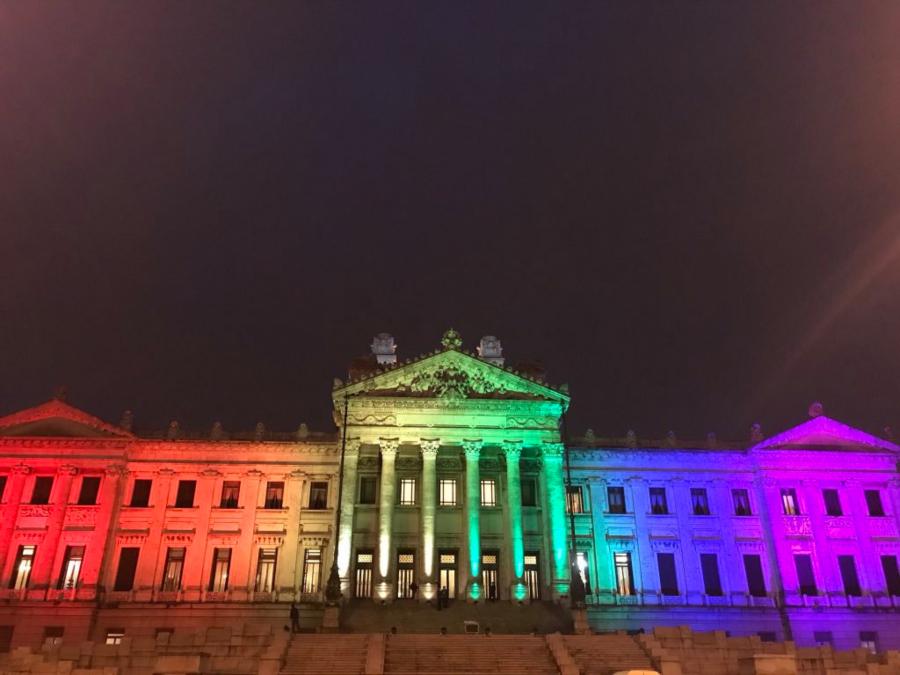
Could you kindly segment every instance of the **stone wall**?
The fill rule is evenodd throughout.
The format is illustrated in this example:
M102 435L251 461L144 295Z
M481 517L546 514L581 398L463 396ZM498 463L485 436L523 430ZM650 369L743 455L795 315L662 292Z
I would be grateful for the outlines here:
M269 624L245 624L232 627L214 627L195 633L183 633L161 634L155 638L123 638L118 645L84 642L35 651L27 647L19 647L8 654L0 655L0 673L63 673L69 675L147 675L173 673L217 673L239 675L249 675L264 672L273 673L278 671L291 635L284 631L275 631Z

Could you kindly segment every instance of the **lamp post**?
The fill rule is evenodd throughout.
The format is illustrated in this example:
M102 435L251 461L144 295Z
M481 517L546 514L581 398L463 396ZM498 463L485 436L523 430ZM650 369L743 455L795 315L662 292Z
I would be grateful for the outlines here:
M342 600L341 584L337 561L338 555L338 543L341 514L343 485L343 474L346 444L348 413L348 399L345 394L344 403L341 450L339 469L339 488L335 523L333 559L325 591L326 604L337 605Z

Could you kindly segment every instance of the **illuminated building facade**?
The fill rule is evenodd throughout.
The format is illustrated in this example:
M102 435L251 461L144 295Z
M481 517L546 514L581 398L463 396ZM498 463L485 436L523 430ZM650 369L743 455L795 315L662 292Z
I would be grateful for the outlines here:
M174 423L158 437L134 432L129 414L114 426L57 399L0 419L0 647L63 640L76 641L252 620L284 625L289 601L299 602L305 625L318 623L334 552L343 600L359 603L432 602L441 589L456 603L568 601L572 552L587 594L587 619L596 630L681 625L846 647L900 648L900 482L898 445L831 420L815 405L807 422L766 440L757 426L743 445L719 443L711 434L703 444L641 441L634 433L608 440L589 434L570 441L571 482L559 423L570 402L566 388L548 386L535 366L506 367L499 341L488 336L472 354L450 330L437 351L399 362L391 336L377 335L370 356L354 361L347 382L336 381L332 397L337 433L272 433L260 425L250 434L228 434L217 424L201 438L185 433Z

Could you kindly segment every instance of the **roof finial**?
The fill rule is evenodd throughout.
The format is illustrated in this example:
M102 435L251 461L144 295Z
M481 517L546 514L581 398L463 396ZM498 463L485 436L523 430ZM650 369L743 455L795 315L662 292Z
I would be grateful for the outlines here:
M816 401L809 405L808 412L810 418L815 418L824 415L824 408L821 402Z
M68 389L66 385L62 384L54 387L53 394L53 399L64 402L67 400L68 393Z
M764 440L761 424L757 423L753 423L750 428L750 441L753 443L758 443Z
M445 350L460 350L462 346L462 340L460 334L452 328L451 328L445 332L442 338L441 343Z

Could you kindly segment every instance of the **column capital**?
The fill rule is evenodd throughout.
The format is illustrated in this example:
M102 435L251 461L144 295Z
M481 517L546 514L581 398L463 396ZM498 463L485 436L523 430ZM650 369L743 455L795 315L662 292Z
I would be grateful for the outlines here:
M564 452L564 447L563 443L557 442L551 442L547 443L543 443L541 449L542 456L547 459L561 459Z
M440 446L440 440L436 439L426 439L422 438L419 443L423 459L436 459L437 454Z
M483 446L483 442L480 438L476 440L466 440L462 441L462 446L464 450L467 460L475 460L479 458L481 450Z
M20 463L12 467L12 473L26 475L31 473L31 469L29 466Z
M106 467L105 470L106 475L112 477L117 477L127 475L128 472L126 466L121 464L111 464Z
M501 446L504 453L508 461L517 461L521 456L523 442L518 440L514 440L512 441L504 441Z
M379 438L379 443L381 454L387 456L396 456L400 443L399 438Z
M68 464L63 464L58 469L58 473L61 475L75 475L78 473L78 469L74 465Z
M347 438L345 444L345 452L349 454L359 453L358 452L361 446L361 438Z

